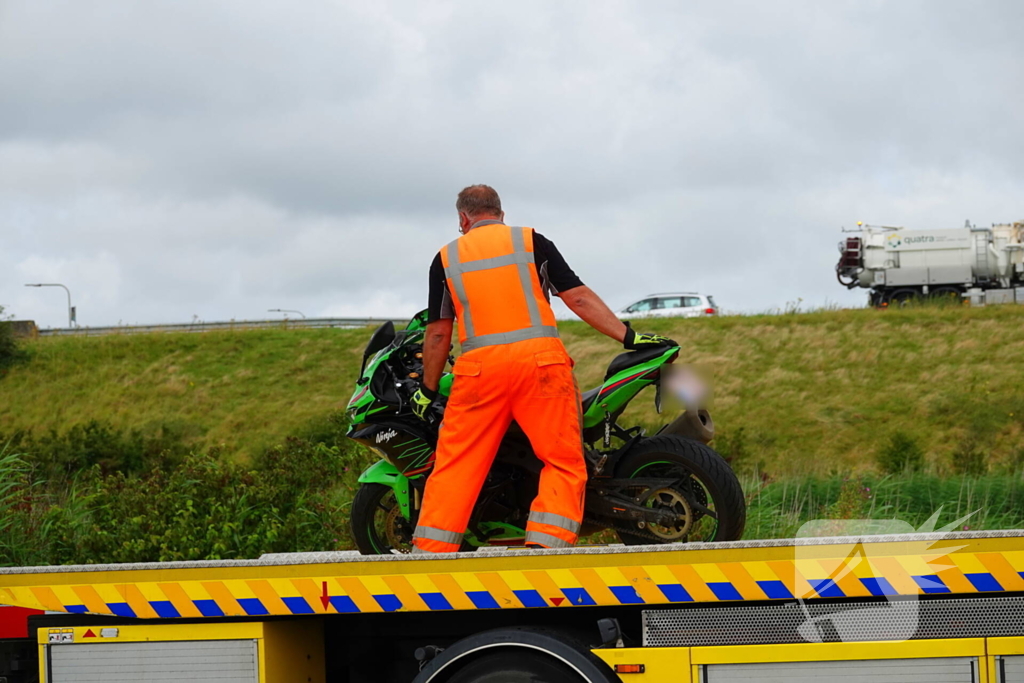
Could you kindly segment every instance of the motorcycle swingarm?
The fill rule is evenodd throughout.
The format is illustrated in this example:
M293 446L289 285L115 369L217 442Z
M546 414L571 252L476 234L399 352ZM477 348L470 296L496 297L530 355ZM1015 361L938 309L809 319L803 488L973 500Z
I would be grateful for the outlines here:
M648 508L643 505L653 491L663 488L668 488L678 483L677 479L652 478L648 479L636 478L632 479L610 479L593 482L588 488L585 510L588 515L610 519L632 521L642 520L649 524L671 525L677 521L675 515L667 511ZM625 492L627 488L637 489L643 487L643 492L638 496L632 496Z

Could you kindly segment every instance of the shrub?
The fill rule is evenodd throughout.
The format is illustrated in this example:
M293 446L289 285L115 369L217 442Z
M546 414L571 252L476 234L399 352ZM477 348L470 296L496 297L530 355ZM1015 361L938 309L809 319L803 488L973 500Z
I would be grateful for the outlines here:
M3 317L4 308L0 305L0 369L6 368L21 358L19 346L13 332L13 327L8 320Z
M732 431L726 431L716 436L715 441L715 448L724 459L729 462L733 469L738 469L738 467L748 459L749 449L744 426L740 426Z
M878 455L877 464L886 474L901 474L907 472L919 471L924 465L924 453L916 439L902 431L897 431L891 435L889 442Z
M870 487L859 481L850 479L843 482L836 500L824 510L824 518L834 520L842 520L859 519L867 516L870 499Z
M977 476L985 474L988 468L987 458L984 451L979 445L975 439L969 437L960 441L952 455L952 470L960 475Z
M20 494L25 485L25 475L28 468L18 454L11 452L7 444L0 448L0 540L8 536L7 530L12 526Z
M180 452L181 445L168 436L162 442L95 423L48 435L40 441L23 440L37 450L21 459L4 458L0 450L0 522L0 564L22 565L253 558L265 553L331 550L353 546L348 533L348 507L356 489L358 472L368 459L351 447L294 437L258 456L250 466L227 462L212 454L167 455ZM38 472L51 472L56 478L36 486L28 486L29 464ZM335 432L322 428L316 434L327 441L334 441L343 425L334 419ZM156 455L147 455L147 448L159 449Z
M163 424L147 431L118 429L108 423L92 420L85 423L73 425L64 432L53 430L38 437L24 432L8 435L7 440L17 447L27 462L32 465L42 479L52 483L64 482L78 473L98 465L103 473L121 472L135 474L151 469L166 469L181 461L189 450L180 431Z

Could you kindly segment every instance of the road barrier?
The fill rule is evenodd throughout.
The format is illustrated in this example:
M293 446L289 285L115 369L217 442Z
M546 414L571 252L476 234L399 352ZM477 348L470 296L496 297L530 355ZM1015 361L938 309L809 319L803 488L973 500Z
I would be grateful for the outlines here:
M115 334L146 334L166 332L177 333L205 332L223 330L286 329L310 329L327 328L352 329L378 325L390 320L398 324L408 322L405 318L309 318L301 319L250 320L219 322L202 322L148 325L60 328L42 329L38 331L39 336L99 336Z

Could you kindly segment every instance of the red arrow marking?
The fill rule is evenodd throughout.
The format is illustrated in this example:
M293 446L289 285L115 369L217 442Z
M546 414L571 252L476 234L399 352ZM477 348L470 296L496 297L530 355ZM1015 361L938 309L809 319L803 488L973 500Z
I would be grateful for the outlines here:
M563 601L564 603L565 599L564 597L554 597L549 600L556 606L560 606Z
M321 602L325 611L327 610L330 603L330 597L328 594L328 585L325 580L322 584L322 594L320 597Z
M92 629L88 629L86 633L82 636L85 638L95 638L97 637L95 633L94 633Z

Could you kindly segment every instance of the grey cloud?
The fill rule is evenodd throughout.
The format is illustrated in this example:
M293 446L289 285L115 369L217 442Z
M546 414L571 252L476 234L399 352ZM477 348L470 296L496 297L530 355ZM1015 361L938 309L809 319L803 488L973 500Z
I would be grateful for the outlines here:
M653 290L702 288L731 310L763 310L792 301L862 303L863 297L835 285L832 270L839 225L859 219L924 227L1018 219L1024 137L1016 118L1024 99L1024 47L1018 39L1024 8L1019 2L889 2L539 3L305 3L291 7L269 2L72 2L9 0L0 7L0 301L52 325L62 320L45 293L21 289L12 268L35 268L82 280L83 322L255 317L276 306L369 313L378 305L409 313L422 305L430 253L454 235L453 194L471 182L491 182L501 191L511 220L536 226L558 242L585 280L617 305ZM87 263L112 276L89 278Z

